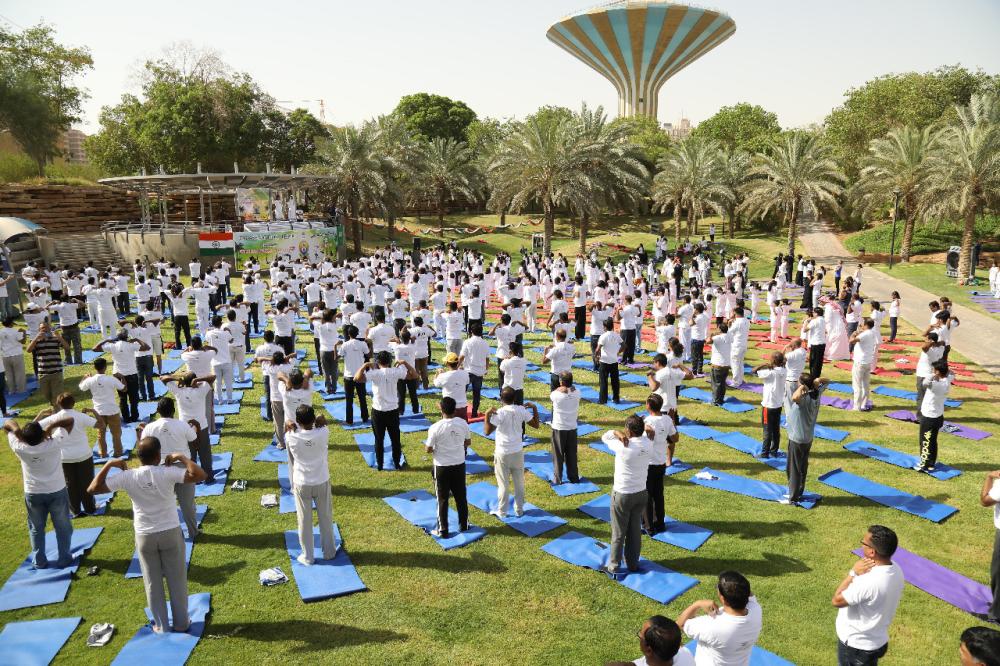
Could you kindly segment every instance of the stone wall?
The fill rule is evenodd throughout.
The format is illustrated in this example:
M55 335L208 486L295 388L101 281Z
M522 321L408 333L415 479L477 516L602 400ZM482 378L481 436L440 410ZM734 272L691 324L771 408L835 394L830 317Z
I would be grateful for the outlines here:
M145 262L154 262L163 257L168 261L174 261L185 269L192 259L200 254L199 247L198 230L181 233L161 234L157 232L142 234L135 232L129 233L119 232L105 234L107 242L128 264L132 264L137 258Z

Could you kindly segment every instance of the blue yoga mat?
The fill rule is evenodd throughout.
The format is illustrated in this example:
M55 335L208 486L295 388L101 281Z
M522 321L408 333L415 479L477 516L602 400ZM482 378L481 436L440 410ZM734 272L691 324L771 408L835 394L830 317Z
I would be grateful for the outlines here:
M795 666L795 664L765 649L755 645L752 649L748 666ZM697 645L697 641L691 641L681 649L687 649L692 655L696 653Z
M80 623L82 617L72 617L8 623L0 634L0 654L4 663L22 666L48 666L56 656Z
M845 449L864 456L903 468L911 469L919 463L919 457L884 447L862 440L857 440L844 445ZM940 480L947 480L962 474L961 470L937 462L934 471L928 475Z
M673 519L665 516L666 531L652 536L652 539L691 551L695 551L713 535L712 531L698 526ZM605 523L611 523L610 510L611 498L609 494L604 494L578 507L580 511L592 517Z
M496 388L488 387L483 387L481 390L481 397L485 399L496 400L500 400L500 389Z
M466 450L466 475L477 475L492 472L492 469L486 461L476 452L471 447Z
M437 503L436 498L425 490L416 490L384 498L385 502L410 523L428 533L437 527ZM486 536L486 532L483 528L470 524L468 530L464 532L453 531L448 538L432 537L444 550L465 546ZM449 528L456 531L459 524L457 512L449 508Z
M640 375L631 372L619 374L620 381L642 386L648 386L648 378L644 375Z
M675 474L693 469L693 467L678 458L675 458L670 466L666 467L664 476L671 476ZM589 444L590 448L603 453L614 456L614 454L607 445L600 441Z
M324 379L314 380L313 384L314 390L321 396L324 401L343 400L346 396L342 385L337 387L337 390L333 393L327 393Z
M7 400L8 410L32 396L38 387L38 382L35 375L29 375L26 379L25 385L26 389L24 392L12 393L7 396Z
M64 600L75 572L79 567L82 555L93 547L102 531L101 526L82 529L74 529L71 541L71 554L74 560L70 566L62 569L49 568L43 569L34 569L29 555L20 565L0 589L0 611L11 610L57 603ZM54 565L59 556L54 532L49 530L46 534L46 553L48 561Z
M82 359L84 363L91 363L97 359L104 355L104 352L96 352L92 350L83 350L82 355Z
M162 371L161 375L173 374L186 364L179 358L168 358L170 357L162 359Z
M863 477L846 472L838 468L820 476L818 480L826 484L852 494L863 497L888 507L938 523L958 512L957 508L930 500L921 496L911 494L901 490L872 481Z
M575 384L576 388L580 391L582 399L591 403L600 404L599 399L599 391L592 387L581 384ZM635 409L641 407L640 403L627 401L622 401L618 403L614 403L609 395L608 402L604 403L604 406L620 411L625 411Z
M557 485L553 483L553 463L550 451L524 451L524 458L525 469L544 481L548 482L555 493L560 496L567 496L590 493L599 491L599 486L581 476L579 483L570 483L567 479L564 468L563 483Z
M872 393L878 394L905 400L916 401L917 397L917 392L881 385L872 390ZM963 401L959 400L947 398L944 403L947 407L960 407Z
M234 415L239 413L241 406L238 402L234 404L217 405L219 404L214 405L214 413L217 415Z
M295 500L291 488L290 480L288 475L289 469L287 464L279 464L277 472L279 487L279 513L283 514L290 513L294 513L296 510ZM313 505L315 508L315 501Z
M225 452L217 454L212 454L213 468L213 477L205 482L197 484L195 493L195 497L215 496L223 494L228 480L228 475L232 465L232 460L233 456L232 452Z
M710 392L700 388L694 387L689 387L682 390L679 395L691 399L707 404L711 404L713 400L713 396ZM725 398L721 407L725 410L734 413L740 413L753 410L754 406L739 400L730 396Z
M495 441L496 430L486 436L485 431L484 420L468 423L469 428L472 433L485 438L491 441ZM526 446L535 444L541 441L540 439L530 436L525 435L522 439L523 444Z
M667 604L698 584L699 580L671 570L647 559L640 557L638 572L628 572L623 567L614 579L618 583L663 604ZM543 551L571 564L590 569L596 570L608 563L609 549L608 545L597 540L574 531L570 531L541 547Z
M194 541L187 532L187 528L180 510L180 508L177 509L178 516L181 522L181 528L185 544L185 561L187 566L190 566L193 549ZM134 554L125 573L125 579L141 578L142 574L137 552ZM204 504L196 504L196 524L200 527L208 510L208 506Z
M707 467L700 471L711 475L713 479L702 479L695 475L688 480L698 485L734 493L763 500L777 502L788 492L787 486L748 478L719 471ZM822 497L813 493L804 493L798 506L807 509L813 508Z
M847 438L851 434L847 431L837 429L816 423L814 429L814 436L818 438L836 442L840 442ZM782 414L780 424L782 428L787 428L787 422L785 414Z
M507 525L527 536L534 537L568 523L563 519L549 513L530 503L525 502L523 516L519 517L514 514L513 498L511 496L507 510L507 515L503 518L497 518ZM496 509L499 505L497 496L498 490L496 486L485 481L481 481L467 487L467 499L470 504L487 513Z
M753 457L759 461L779 471L786 471L787 467L787 458L785 453L779 451L776 456L767 458L759 458L762 448L761 442L743 433L734 431L712 438L717 442Z
M188 596L188 611L191 625L187 632L181 633L172 632L160 635L154 633L149 623L142 627L136 633L125 645L112 662L112 666L163 666L184 664L192 653L204 632L206 619L211 609L211 593L199 593ZM151 619L150 610L146 609L147 618Z
M371 429L370 422L361 422L361 416L359 405L354 404L353 411L354 424L346 424L346 401L338 401L334 402L325 402L324 407L331 417L339 422L344 430Z
M313 529L314 549L314 564L307 566L302 564L296 559L302 552L297 530L284 531L285 544L290 558L291 570L303 602L312 602L367 590L343 546L343 542L338 525L334 522L333 527L337 552L332 560L321 559L322 551L319 527L315 525Z
M687 424L683 423L676 428L680 433L697 440L702 440L713 439L726 434L711 427L695 423Z
M355 434L354 439L360 450L362 456L368 466L376 470L377 464L375 445L375 436L373 433ZM397 471L392 459L391 444L387 435L383 442L383 449L384 455L383 462L385 471ZM405 465L406 461L405 454L401 454L401 463Z
M831 391L845 394L849 395L853 395L853 387L849 384L834 382L827 385L827 390Z
M253 460L259 462L270 462L287 463L288 461L287 451L285 450L278 449L273 439Z

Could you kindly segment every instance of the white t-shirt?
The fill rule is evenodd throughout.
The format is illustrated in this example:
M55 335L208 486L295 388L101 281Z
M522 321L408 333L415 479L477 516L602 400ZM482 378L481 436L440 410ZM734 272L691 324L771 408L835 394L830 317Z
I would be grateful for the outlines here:
M570 370L575 350L574 345L569 342L556 342L547 354L550 364L550 369L551 373L556 374Z
M645 434L639 437L631 437L626 447L613 431L607 431L602 437L602 441L615 455L615 462L613 480L613 488L614 492L625 494L637 493L646 489L646 482L648 474L648 468L651 463L653 443Z
M231 363L230 345L237 344L231 332L225 329L221 329L212 328L206 334L205 339L205 343L209 346L213 347L217 350L211 361L211 367L214 368L226 365Z
M117 341L104 344L103 348L111 353L113 360L113 373L124 375L132 375L137 374L136 359L136 354L139 350L140 346L138 342L126 341Z
M211 393L212 387L207 383L200 383L191 387L181 387L177 382L169 381L165 383L176 399L180 418L185 421L195 420L201 428L208 428L206 397Z
M320 341L320 352L329 352L334 351L336 344L340 338L337 325L332 322L325 322L316 327L316 331Z
M490 352L490 345L480 336L471 336L463 342L459 355L464 357L463 367L470 373L481 377L486 374L488 357Z
M5 357L22 355L23 351L22 341L25 333L13 327L2 327L0 330L0 355Z
M874 359L876 343L876 334L874 330L866 329L858 333L853 352L853 362L865 365L872 365Z
M933 364L940 360L943 356L944 350L944 345L938 346L931 346L926 352L922 350L918 360L914 376L927 378L933 376Z
M391 325L381 323L369 329L367 337L372 343L372 352L376 353L389 350L389 342L396 332Z
M316 485L328 483L330 479L328 457L329 431L327 427L315 428L307 430L297 426L295 430L285 433L285 441L291 455L290 482L297 486Z
M863 650L877 650L889 641L888 629L893 619L902 594L905 582L903 572L894 564L873 567L868 573L856 576L848 587L841 593L848 606L839 608L835 625L838 638L848 646Z
M668 438L672 436L676 433L676 429L670 416L662 413L658 416L650 415L645 417L644 422L647 427L652 427L654 432L653 445L650 454L649 465L666 465L668 446Z
M203 377L212 374L212 363L215 357L215 352L208 350L201 349L201 350L184 351L181 355L182 360L186 363L189 371L193 373L198 377Z
M993 484L989 492L989 497L998 502L999 503L993 505L994 513L994 525L996 529L1000 529L1000 481L994 480Z
M408 373L404 366L394 366L387 368L378 368L365 371L366 381L371 383L373 396L372 405L374 410L381 411L391 411L397 409L399 404L398 400L397 381L404 379Z
M519 356L511 356L500 362L499 368L504 374L503 387L510 387L515 390L522 390L524 379L526 366L526 362L524 358Z
M138 468L128 469L106 479L107 486L111 491L124 490L132 500L134 519L134 529L137 534L153 534L180 527L175 496L175 484L184 482L185 470L177 467L157 465L144 465Z
M12 433L8 433L8 441L11 449L19 459L21 463L24 494L45 494L57 492L66 487L65 479L61 464L61 447L54 439L46 439L35 446L30 446L22 442Z
M461 330L464 322L464 316L462 312L458 311L454 312L447 312L442 315L445 325L445 336L447 340L460 339L462 336Z
M785 367L776 367L769 369L762 369L757 372L757 376L763 380L763 388L761 406L767 408L777 408L782 407L786 389L787 371Z
M810 346L821 345L826 344L827 339L826 334L826 328L825 319L821 316L809 320L809 327L807 333L807 341Z
M751 653L762 629L762 610L755 597L750 597L746 608L747 614L743 616L730 615L721 610L713 615L702 615L688 620L683 627L683 632L698 642L695 657L695 666L746 666L749 662Z
M82 391L90 391L92 396L93 408L98 415L107 416L120 414L120 410L117 391L124 390L125 386L120 380L113 376L101 374L97 374L86 378L78 385Z
M368 347L366 343L356 338L354 338L344 343L341 347L341 354L344 359L344 366L345 376L352 379L357 372L364 363L364 357L368 352Z
M614 364L618 363L618 357L622 344L622 338L616 331L607 331L602 334L598 340L598 345L601 349L599 362L609 364Z
M552 417L551 426L552 430L561 430L566 431L578 429L578 416L580 400L580 392L571 386L569 392L555 390L551 392L550 397L552 404Z
M190 455L189 443L196 440L197 434L194 428L188 422L173 418L161 417L143 427L142 437L155 437L159 440L161 449L161 459L165 458L172 453L176 453L186 456Z
M945 403L950 386L951 381L947 378L939 380L928 377L923 379L923 383L925 390L920 408L920 413L925 416L934 418L944 415Z
M450 397L454 399L458 408L467 406L467 386L469 383L469 371L462 369L447 370L435 376L433 381L433 385L442 389L442 397Z
M489 417L492 425L496 427L495 444L495 454L519 453L523 449L522 424L530 422L533 417L532 411L520 405L504 405L499 410Z
M285 387L282 396L282 401L284 413L284 417L287 421L296 422L296 412L299 406L312 404L313 389L310 381L304 381L301 388L295 389Z
M656 391L663 399L663 410L676 409L677 405L677 393L676 388L682 381L685 375L684 371L674 367L667 366L656 370L654 377L659 386Z
M69 410L63 409L40 421L39 423L43 429L47 429L54 422L67 417L72 417L74 424L72 430L68 432L62 428L56 429L53 438L61 448L61 461L67 463L81 462L92 458L93 454L89 440L87 429L93 427L97 421L89 415L75 410Z
M807 353L805 347L800 347L785 354L786 368L786 382L798 382L799 378L803 372L807 361Z
M731 362L732 344L732 338L729 332L715 335L712 339L712 348L710 360L711 365L718 367L729 367Z
M427 440L427 445L432 448L433 463L437 466L452 466L464 463L466 458L465 447L465 442L471 438L470 430L466 421L460 418L455 417L451 418L443 418L432 425L428 431Z

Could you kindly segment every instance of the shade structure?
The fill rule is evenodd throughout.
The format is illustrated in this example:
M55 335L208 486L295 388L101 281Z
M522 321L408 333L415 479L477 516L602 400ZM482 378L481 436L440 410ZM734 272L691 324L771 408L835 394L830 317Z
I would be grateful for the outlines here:
M733 35L736 29L734 21L722 12L673 2L624 0L603 5L563 18L548 29L547 38L598 72L614 85L619 94L619 115L657 117L658 91L669 78Z

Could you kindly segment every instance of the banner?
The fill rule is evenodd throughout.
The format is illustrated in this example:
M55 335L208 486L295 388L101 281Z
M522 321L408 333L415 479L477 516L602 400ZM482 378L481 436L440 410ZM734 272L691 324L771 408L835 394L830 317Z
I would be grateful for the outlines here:
M319 229L298 229L286 231L262 232L239 232L234 234L236 261L239 267L252 258L265 265L280 257L300 258L310 262L320 262L326 257L336 259L339 245L343 244L343 227L330 227Z
M221 232L217 233L199 233L199 251L202 256L215 255L222 255L229 256L233 254L235 245L234 240L234 234L231 232Z
M270 192L268 188L236 188L235 195L237 214L242 221L267 221L271 220L270 199Z

